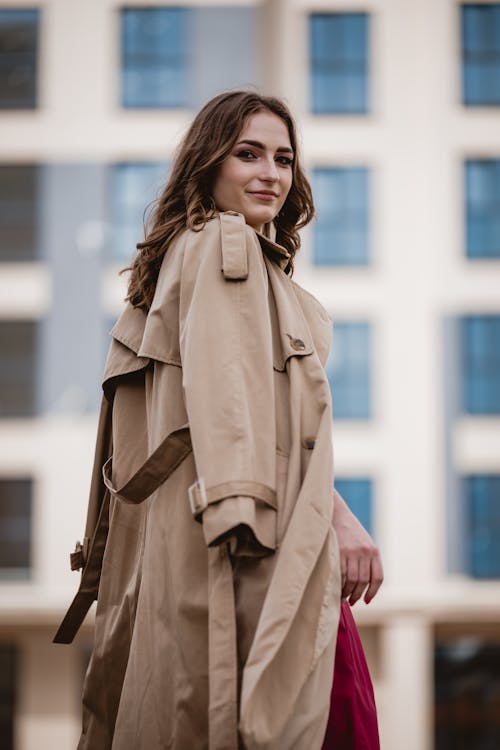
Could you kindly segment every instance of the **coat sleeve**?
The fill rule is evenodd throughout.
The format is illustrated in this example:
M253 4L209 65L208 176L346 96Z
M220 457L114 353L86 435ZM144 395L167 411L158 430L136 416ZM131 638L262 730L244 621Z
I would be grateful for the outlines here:
M199 232L187 232L182 267L180 297L180 347L183 372L183 389L198 480L188 489L191 509L196 519L202 522L206 545L213 546L229 540L233 555L261 556L272 553L276 546L276 523L275 454L276 438L271 324L268 300L268 277L261 249L255 234L246 224L241 214L226 212L213 219Z

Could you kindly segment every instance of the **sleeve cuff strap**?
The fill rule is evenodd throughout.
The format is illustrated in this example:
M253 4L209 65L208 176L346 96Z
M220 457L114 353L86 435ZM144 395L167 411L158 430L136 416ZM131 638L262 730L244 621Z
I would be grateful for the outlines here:
M206 488L203 478L198 478L188 489L189 500L192 513L199 522L201 515L210 504L218 502L227 498L243 495L247 496L260 500L275 511L277 510L276 491L261 483L252 481L232 481L226 482Z

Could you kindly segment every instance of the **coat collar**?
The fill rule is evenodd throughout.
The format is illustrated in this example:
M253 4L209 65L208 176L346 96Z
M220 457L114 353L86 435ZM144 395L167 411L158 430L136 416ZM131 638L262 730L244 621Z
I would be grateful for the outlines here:
M262 232L260 232L252 228L255 233L266 256L278 265L285 273L289 264L291 256L290 252L283 246L276 242L277 231L274 221L265 223ZM244 224L244 218L242 213L238 213ZM215 211L214 216L220 215L221 211ZM236 213L230 211L227 213Z
M281 245L276 242L276 227L274 222L269 222L264 225L263 233L255 231L263 250L271 259L279 265L282 270L286 270L290 260L291 255L289 251Z

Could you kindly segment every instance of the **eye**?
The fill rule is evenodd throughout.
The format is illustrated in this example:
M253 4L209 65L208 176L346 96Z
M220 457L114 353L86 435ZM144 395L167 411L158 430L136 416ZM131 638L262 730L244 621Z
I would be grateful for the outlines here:
M285 165L286 166L291 166L293 162L293 159L289 157L285 156L278 156L276 160L281 164Z
M256 158L254 153L252 151L245 149L242 150L238 152L237 152L236 156L243 159L250 160Z

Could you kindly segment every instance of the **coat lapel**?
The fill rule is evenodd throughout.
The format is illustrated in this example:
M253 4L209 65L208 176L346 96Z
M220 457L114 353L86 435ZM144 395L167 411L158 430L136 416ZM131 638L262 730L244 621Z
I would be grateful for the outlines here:
M314 353L314 344L311 332L296 294L293 285L282 269L266 256L265 261L267 269L270 287L269 303L274 309L272 317L273 325L273 342L274 364L275 369L283 371L288 359L293 356L304 356Z

